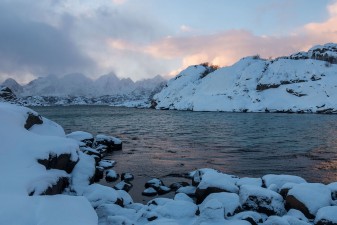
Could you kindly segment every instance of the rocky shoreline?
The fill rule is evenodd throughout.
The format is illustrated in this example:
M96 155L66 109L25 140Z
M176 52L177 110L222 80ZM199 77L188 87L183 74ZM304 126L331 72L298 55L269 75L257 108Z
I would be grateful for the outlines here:
M109 152L122 150L122 141L114 137L100 134L95 137L90 133L79 131L65 135L62 127L27 108L0 103L1 122L4 126L0 127L0 133L4 139L0 146L0 150L3 156L0 162L1 173L4 183L0 190L1 206L5 211L0 216L0 224L29 224L33 223L56 224L57 218L66 218L61 224L98 224L102 225L143 224L223 224L249 225L262 224L292 225L299 224L332 225L337 224L337 181L329 184L309 183L299 176L269 174L260 178L240 177L205 168L192 171L183 178L184 180L164 184L163 180L156 178L147 179L142 189L139 183L133 188L134 176L126 171L115 171L113 167L117 162L103 158ZM146 204L136 203L128 193L138 193L153 197ZM20 208L24 216L16 217L17 205L6 199L19 199L20 207L27 207L26 211ZM115 182L113 188L96 183L105 178L106 185ZM61 214L73 211L73 206L77 206L77 214Z

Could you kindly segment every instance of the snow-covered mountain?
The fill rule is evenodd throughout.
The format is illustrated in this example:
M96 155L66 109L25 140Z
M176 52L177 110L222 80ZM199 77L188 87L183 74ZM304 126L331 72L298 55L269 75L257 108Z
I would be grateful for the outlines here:
M115 104L122 105L126 102L135 101L145 101L151 98L165 86L166 80L159 75L153 78L135 82L128 78L121 79L112 73L102 76L95 80L90 79L82 74L74 73L76 74L70 74L60 77L53 75L38 78L23 86L19 84L13 79L7 79L2 85L3 87L7 87L18 97L20 102L24 105L51 105L58 104L62 105L67 104Z
M152 108L203 111L265 112L306 112L329 113L337 113L337 44L329 44L312 47L308 52L300 52L292 55L271 60L262 59L258 56L248 57L242 59L233 65L214 70L207 65L202 65L190 66L168 82L167 86L159 93L154 96L152 103Z

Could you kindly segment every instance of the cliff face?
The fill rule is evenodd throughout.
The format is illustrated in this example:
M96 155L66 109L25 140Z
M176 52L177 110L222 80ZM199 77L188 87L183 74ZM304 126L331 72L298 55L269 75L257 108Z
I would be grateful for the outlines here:
M267 112L302 112L333 113L337 112L337 44L327 44L322 46L316 46L312 48L307 52L300 52L286 57L282 57L272 60L266 60L256 56L244 58L232 66L221 68L209 73L206 71L213 71L207 66L203 65L191 66L169 81L166 87L153 98L153 106L158 109L169 109L203 111Z

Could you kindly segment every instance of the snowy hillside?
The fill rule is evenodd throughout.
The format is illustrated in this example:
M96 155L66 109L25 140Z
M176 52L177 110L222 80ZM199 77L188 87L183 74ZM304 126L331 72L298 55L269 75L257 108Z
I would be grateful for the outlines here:
M58 77L54 75L50 75L46 77L41 77L32 81L26 85L22 86L13 79L8 79L0 86L4 87L8 87L16 96L21 104L26 105L58 105L81 104L110 104L121 105L136 101L141 101L143 104L151 98L163 88L166 83L165 79L159 75L153 78L134 82L130 78L122 79L113 74L104 75L95 80L90 79L82 74L69 74L62 77Z
M248 57L242 59L232 66L220 68L212 72L209 66L205 65L190 66L173 79L170 80L165 88L159 93L154 96L152 103L152 107L159 109L171 109L201 111L267 112L302 112L337 113L337 44L327 44L322 46L316 46L312 48L307 52L300 52L287 57L282 57L272 60L268 60L262 59L258 56Z

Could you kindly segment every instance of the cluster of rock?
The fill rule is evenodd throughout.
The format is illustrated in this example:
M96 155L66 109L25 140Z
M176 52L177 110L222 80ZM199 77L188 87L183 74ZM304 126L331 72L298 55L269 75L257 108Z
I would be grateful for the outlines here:
M114 205L103 205L97 209L101 224L190 224L224 224L255 225L259 224L268 225L337 225L337 182L326 185L318 183L308 183L301 177L290 175L266 175L261 178L241 178L211 169L200 169L190 173L191 185L185 182L172 184L169 188L159 179L155 178L147 181L142 195L151 196L159 194L159 190L166 186L168 192L173 189L176 193L174 199L164 198L156 198L143 205L139 203L131 203L123 207Z
M12 91L10 88L6 87L1 87L0 85L0 102L4 102L15 103L18 101L16 96Z
M313 47L307 52L300 52L293 54L286 58L298 60L303 59L312 59L325 61L332 64L337 64L337 48L336 44L330 43L328 44L322 45L318 45Z

